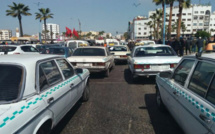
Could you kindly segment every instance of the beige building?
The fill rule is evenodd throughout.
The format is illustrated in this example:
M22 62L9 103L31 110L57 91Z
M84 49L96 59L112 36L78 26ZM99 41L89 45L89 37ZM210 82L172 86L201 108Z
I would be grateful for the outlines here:
M10 40L10 39L12 36L12 31L10 30L4 29L0 29L0 40Z

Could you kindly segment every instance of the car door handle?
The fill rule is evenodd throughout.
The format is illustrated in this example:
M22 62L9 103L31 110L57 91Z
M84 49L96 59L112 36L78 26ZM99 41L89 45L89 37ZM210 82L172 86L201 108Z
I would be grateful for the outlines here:
M54 98L52 97L48 99L47 102L48 103L50 104L51 103L54 101Z
M179 96L179 94L175 91L172 93L177 96Z
M210 123L211 120L204 115L202 114L199 115L199 116L201 120L202 120L207 123Z
M70 86L71 89L74 85L74 84L73 82Z

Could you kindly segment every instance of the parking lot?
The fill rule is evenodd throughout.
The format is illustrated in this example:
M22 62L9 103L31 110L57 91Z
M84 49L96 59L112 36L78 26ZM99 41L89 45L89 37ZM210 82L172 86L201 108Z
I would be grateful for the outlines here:
M127 65L120 64L115 66L114 70L112 70L109 77L105 78L99 74L92 74L90 80L91 95L89 101L85 103L77 103L55 128L52 132L52 134L59 134L57 133L66 134L155 134L182 134L182 131L172 117L168 112L164 113L160 112L157 107L156 103L155 94L155 78L152 77L148 78L142 78L138 79L135 83L131 82Z

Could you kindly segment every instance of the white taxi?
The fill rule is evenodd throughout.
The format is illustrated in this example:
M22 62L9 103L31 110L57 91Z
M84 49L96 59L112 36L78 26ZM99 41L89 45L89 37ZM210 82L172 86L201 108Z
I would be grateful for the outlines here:
M158 107L163 111L166 107L174 118L184 131L185 133L190 134L215 134L215 54L203 54L201 57L200 55L194 56L185 56L180 62L174 71L162 72L156 76L156 95Z
M112 68L114 68L115 64L114 61L114 57L109 51L106 47L98 47L92 46L90 47L82 47L75 49L73 54L72 56L67 58L73 65L74 66L80 68L85 68L89 69L90 72L103 72L106 77L108 77L110 72L111 67Z
M0 57L0 103L0 134L13 134L17 133L26 134L35 134L50 133L51 129L57 124L81 97L83 101L87 101L89 98L89 71L86 69L78 69L74 70L71 64L64 58L58 56L48 55L24 55L4 55Z
M127 63L127 55L131 53L130 52L129 48L125 45L119 45L115 46L109 47L110 53L114 55L114 58L115 62L119 62L126 61Z
M128 63L129 69L131 72L132 77L133 79L137 77L138 76L153 76L158 75L156 74L163 71L172 70L173 70L176 65L177 65L181 58L177 56L173 49L169 46L165 45L148 45L146 46L138 46L134 48L131 54L128 58Z
M36 48L31 45L0 45L0 55L11 54L39 54L39 52Z

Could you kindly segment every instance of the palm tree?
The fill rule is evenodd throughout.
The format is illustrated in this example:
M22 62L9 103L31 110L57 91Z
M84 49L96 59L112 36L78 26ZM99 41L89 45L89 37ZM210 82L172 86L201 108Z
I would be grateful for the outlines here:
M35 15L36 13L36 19L40 19L40 23L43 19L44 23L45 32L46 30L47 32L46 20L50 18L54 18L53 17L54 14L50 13L50 9L48 8L44 9L46 8L40 8L39 11L39 13L36 12ZM46 41L46 32L45 34L45 43Z
M178 0L179 2L179 13L178 20L177 35L178 40L180 37L180 32L181 26L182 16L183 8L189 8L191 5L191 1L189 0Z
M168 30L167 36L168 40L171 38L171 33L172 29L171 31L172 27L171 28L172 24L172 14L174 2L177 0L167 0L167 2L170 6L170 12L169 17Z
M153 23L154 22L150 21L146 24L150 29L150 36L152 36L151 31L151 30L153 27Z
M9 5L7 6L11 9L10 10L6 10L6 14L7 12L6 16L11 16L15 18L18 17L20 30L20 34L21 38L23 36L22 21L21 22L22 18L22 15L26 16L30 16L32 14L28 12L30 10L28 6L25 6L25 5L21 3L17 4L14 2L13 1L13 5Z
M153 34L155 40L156 35L155 31L156 31L155 27L156 23L157 19L156 21L157 16L156 13L153 13L149 18L151 19L153 24L151 25L153 25L154 33Z
M162 16L162 10L156 10L156 14L157 26L157 35L156 35L158 40L159 37L159 33L160 23L161 20L160 19Z
M4 40L2 38L3 32L1 30L0 34L1 36L1 40Z

